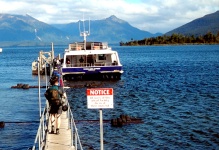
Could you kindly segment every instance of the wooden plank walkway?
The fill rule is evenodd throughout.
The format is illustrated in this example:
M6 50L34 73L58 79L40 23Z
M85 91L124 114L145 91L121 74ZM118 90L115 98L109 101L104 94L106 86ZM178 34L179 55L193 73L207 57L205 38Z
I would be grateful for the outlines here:
M45 149L50 150L75 150L75 147L73 146L71 146L71 129L68 129L68 122L69 120L66 115L67 111L63 112L62 111L61 120L60 133L59 135L55 134L50 134L51 128L50 130L51 126L49 122L49 132L47 132L46 144Z

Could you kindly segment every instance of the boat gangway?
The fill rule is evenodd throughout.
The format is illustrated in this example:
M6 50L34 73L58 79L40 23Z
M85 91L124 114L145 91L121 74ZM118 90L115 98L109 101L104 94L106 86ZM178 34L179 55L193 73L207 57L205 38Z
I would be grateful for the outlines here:
M40 76L40 72L38 75L38 81L39 86L38 90L39 108L39 115L40 121L36 136L34 142L33 146L28 149L35 150L83 150L80 140L76 125L73 116L73 114L70 108L70 103L69 105L67 94L65 100L65 104L67 104L68 108L68 110L62 112L61 119L60 134L52 134L48 131L52 130L49 128L51 127L49 119L50 119L48 109L49 111L49 106L48 102L45 97L45 106L42 111L41 108L42 108L41 101L41 88L40 83L41 85ZM47 77L46 80L46 87L48 87L47 84ZM69 88L63 86L65 90Z

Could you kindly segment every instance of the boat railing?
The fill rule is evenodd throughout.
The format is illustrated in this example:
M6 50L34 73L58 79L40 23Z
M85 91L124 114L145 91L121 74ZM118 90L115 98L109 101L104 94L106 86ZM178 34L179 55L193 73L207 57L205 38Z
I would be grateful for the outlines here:
M89 63L75 63L73 64L67 64L67 67L81 67L84 66L82 67L88 66L88 67L92 65Z
M108 43L106 42L87 42L86 45L86 50L103 50L108 48ZM70 44L69 45L69 50L77 51L78 50L84 50L84 43L72 43Z
M108 47L108 43L106 42L99 42L95 43L91 43L91 49L94 50L107 49Z
M72 50L82 50L84 46L84 44L82 43L73 43L69 44L69 49Z
M65 66L70 67L89 67L104 66L115 66L119 64L114 62L113 63L111 62L96 62L94 63L80 63L68 64Z
M49 119L48 106L48 102L47 102L44 108L41 118L40 119L40 123L37 132L34 142L34 144L31 149L33 150L38 149L40 150L45 148L46 142L46 137L48 130ZM81 150L83 149L80 140L76 125L74 120L72 110L71 112L70 106L66 97L66 104L67 104L69 109L67 110L66 117L70 119L69 120L68 128L71 129L71 146L74 146L76 150L78 149L77 147L79 146L79 149Z

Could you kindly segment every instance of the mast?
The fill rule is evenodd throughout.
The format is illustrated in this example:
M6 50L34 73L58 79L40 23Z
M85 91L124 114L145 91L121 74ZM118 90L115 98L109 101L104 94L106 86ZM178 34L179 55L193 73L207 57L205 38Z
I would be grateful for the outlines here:
M86 37L90 35L90 18L89 21L89 31L86 31L85 28L85 24L84 15L83 17L83 21L82 19L83 25L82 23L83 27L83 31L80 30L80 20L79 22L79 26L80 36L83 36L84 38L84 50L86 50Z

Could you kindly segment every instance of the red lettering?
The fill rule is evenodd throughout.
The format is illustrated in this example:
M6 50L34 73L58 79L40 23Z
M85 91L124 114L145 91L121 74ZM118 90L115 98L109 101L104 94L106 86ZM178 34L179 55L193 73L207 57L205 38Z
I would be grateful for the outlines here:
M113 95L113 89L111 88L101 88L97 89L87 89L87 95Z

